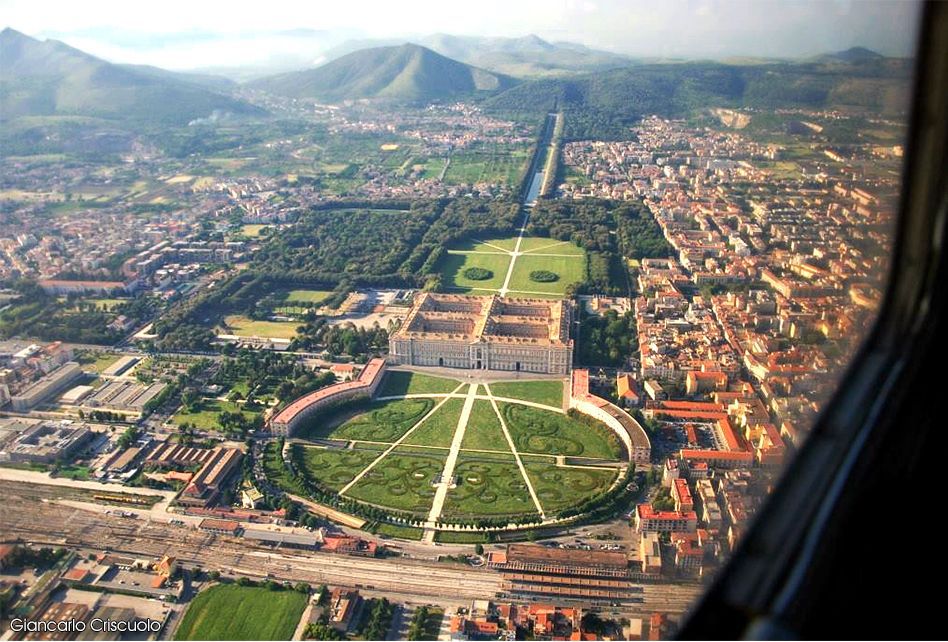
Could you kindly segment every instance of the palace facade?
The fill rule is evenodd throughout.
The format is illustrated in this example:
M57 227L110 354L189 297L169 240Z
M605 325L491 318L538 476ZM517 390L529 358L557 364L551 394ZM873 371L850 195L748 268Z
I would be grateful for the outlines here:
M417 295L412 308L401 327L390 337L389 361L394 364L567 375L571 370L574 341L570 338L571 304L563 300L530 299L427 293Z

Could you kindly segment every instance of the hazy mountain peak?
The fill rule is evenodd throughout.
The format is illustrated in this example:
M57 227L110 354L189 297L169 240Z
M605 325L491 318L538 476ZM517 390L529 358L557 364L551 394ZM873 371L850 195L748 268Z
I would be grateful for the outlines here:
M258 108L210 90L196 79L157 69L113 64L56 40L38 40L8 27L0 33L0 113L6 121L21 116L83 115L118 120L154 121L185 124L193 119L207 116L216 110L235 113L263 113Z
M313 98L330 101L367 98L381 98L399 100L421 100L442 99L507 88L513 84L511 78L480 69L449 58L417 43L403 44L369 48L349 53L316 68L268 77L249 84L253 87L288 96Z

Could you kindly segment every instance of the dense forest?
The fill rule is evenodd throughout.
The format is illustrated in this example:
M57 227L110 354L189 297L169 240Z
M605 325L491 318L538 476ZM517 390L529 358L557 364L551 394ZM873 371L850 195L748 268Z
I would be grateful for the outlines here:
M588 366L605 366L620 367L626 364L629 358L638 351L637 330L634 314L630 311L620 317L615 310L610 310L603 316L581 313L579 339L577 347L577 363Z
M335 290L337 299L354 287L422 287L436 291L441 285L436 266L446 247L465 237L513 234L519 217L519 205L510 201L458 199L381 203L368 210L365 203L347 203L344 212L340 203L316 208L304 215L295 227L268 239L249 267L222 284L178 304L156 323L157 347L166 350L207 350L214 337L210 329L226 314L237 313L265 319L271 311L274 293L288 286ZM668 256L671 251L650 213L639 203L597 200L566 202L541 199L535 206L527 233L575 242L588 251L587 279L579 291L628 294L629 282L622 257L634 258ZM366 332L324 328L316 319L308 319L303 333L294 344L294 348L310 350L329 345L334 354L372 355L380 344L376 332L385 333L387 328Z
M24 280L13 284L13 288L20 296L0 313L0 338L7 338L15 336L28 337L51 341L58 340L77 343L112 344L122 337L122 332L108 327L120 313L132 319L148 319L159 309L158 301L152 297L144 296L120 304L110 310L82 300L74 294L61 299L45 292L36 282Z
M290 347L294 350L313 350L321 346L333 357L343 355L352 357L359 361L365 361L371 356L380 354L388 345L388 329L376 325L371 328L358 327L351 323L339 325L329 325L326 318L318 318L304 326L301 336L296 337Z
M824 62L735 66L707 62L644 65L564 78L547 78L524 83L484 101L488 110L510 114L538 114L561 108L566 114L565 140L629 138L628 127L644 115L653 114L669 117L683 117L698 109L716 106L773 109L778 107L845 108L892 115L904 112L908 104L912 62L907 60L879 58L856 64L837 64Z
M615 294L627 294L629 286L622 257L638 259L670 256L672 251L653 217L640 203L599 200L570 201L540 200L534 209L526 231L531 234L572 241L588 251L587 280L581 291Z
M292 230L268 240L252 265L254 271L283 278L310 282L317 281L335 284L348 279L352 284L402 287L421 285L417 279L436 262L440 248L453 241L469 235L509 233L514 229L519 207L514 202L465 199L453 200L441 199L406 202L373 203L370 210L362 207L353 211L350 202L334 203L332 208L314 209L303 216Z

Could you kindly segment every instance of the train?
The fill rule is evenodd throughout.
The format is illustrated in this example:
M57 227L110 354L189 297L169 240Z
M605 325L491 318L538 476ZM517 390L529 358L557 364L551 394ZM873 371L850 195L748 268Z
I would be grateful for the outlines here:
M149 505L149 500L135 496L123 494L97 493L92 496L96 500L127 504L140 505Z

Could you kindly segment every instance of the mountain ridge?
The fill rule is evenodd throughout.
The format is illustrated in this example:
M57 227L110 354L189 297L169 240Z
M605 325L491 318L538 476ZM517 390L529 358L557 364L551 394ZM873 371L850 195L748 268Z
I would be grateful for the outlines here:
M248 83L249 87L297 98L311 98L329 101L339 101L359 99L380 99L409 101L447 99L506 89L516 84L513 78L474 67L441 55L421 45L407 43L399 46L374 47L353 52L314 68L266 77Z
M244 115L261 115L266 113L259 108L229 96L199 82L196 75L183 75L157 68L111 63L57 40L39 40L7 27L0 34L0 118L7 121L24 116L84 116L124 122L183 124L216 112Z

